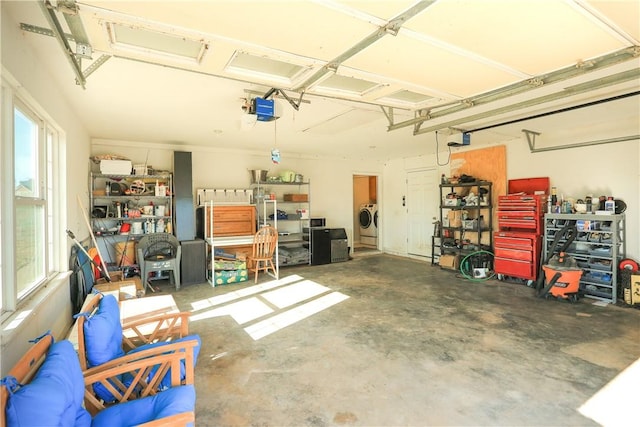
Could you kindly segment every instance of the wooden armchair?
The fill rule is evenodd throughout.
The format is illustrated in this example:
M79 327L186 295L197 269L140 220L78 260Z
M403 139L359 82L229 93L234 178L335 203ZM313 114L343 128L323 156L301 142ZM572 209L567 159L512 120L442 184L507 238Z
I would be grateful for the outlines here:
M170 353L154 354L154 348L123 357L120 363L110 363L82 372L78 358L72 344L67 340L54 343L53 337L48 334L35 343L2 380L0 391L1 412L0 417L0 427L16 423L24 427L48 425L83 425L95 427L107 426L138 425L146 427L194 425L195 419L195 399L193 353L196 343L192 341L183 344L181 351L177 351L177 345ZM117 398L115 404L107 405L96 399L92 391L93 385L98 382L108 387ZM156 383L163 375L155 375L150 382L148 373L154 369L160 372L170 372L172 387L162 392L157 391ZM185 380L180 379L181 366L186 367ZM127 385L123 383L122 378L127 378Z
M189 327L188 320L191 314L187 312L179 312L177 313L168 313L146 317L141 317L121 323L122 349L125 353L145 345L170 341L187 337L189 333ZM85 324L92 316L98 312L101 302L106 295L97 293L85 303L81 313L76 316L78 320L77 326L78 338L78 352L82 369L86 370L93 365L87 359L87 337L85 333ZM117 315L118 322L120 322L119 309ZM110 321L115 322L115 318L111 317ZM115 309L112 315L116 316ZM117 325L112 325L117 330Z
M113 295L97 294L85 304L84 312L77 315L78 355L82 371L98 376L93 384L94 401L114 402L126 398L137 390L130 388L131 382L138 383L138 375L144 382L144 389L150 387L156 390L165 390L175 384L175 375L179 376L179 383L187 384L197 360L201 341L198 335L188 335L188 321L189 313L170 313L137 319L121 325L119 304ZM170 364L156 365L153 369L137 372L132 381L131 375L127 375L122 378L103 378L98 374L116 366L137 360L143 355L147 357L165 353L184 353L189 350L191 357L187 360L181 356L179 366L173 370ZM90 403L95 404L90 398Z

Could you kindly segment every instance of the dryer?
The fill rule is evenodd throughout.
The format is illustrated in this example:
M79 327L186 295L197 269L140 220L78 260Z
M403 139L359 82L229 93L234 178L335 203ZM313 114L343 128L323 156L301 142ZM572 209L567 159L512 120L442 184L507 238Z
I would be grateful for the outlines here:
M359 217L361 243L377 245L378 226L377 225L378 219L377 204L364 204L360 206Z

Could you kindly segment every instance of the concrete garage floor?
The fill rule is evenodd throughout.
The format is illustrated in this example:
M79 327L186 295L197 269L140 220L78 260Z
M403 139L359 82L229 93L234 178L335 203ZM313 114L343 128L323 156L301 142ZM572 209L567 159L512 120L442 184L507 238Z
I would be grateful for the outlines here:
M535 298L533 288L494 280L472 282L424 262L380 254L331 265L282 268L280 285L261 273L258 289L252 281L212 288L209 284L191 285L173 294L180 309L192 311L191 331L201 335L203 342L196 370L196 423L201 426L313 426L540 425L599 425L577 411L614 378L628 376L628 367L640 357L640 310L613 306L593 306L594 300L584 299L575 304ZM634 378L635 390L627 396L614 396L612 404L588 404L586 409L601 424L612 422L605 417L621 416L625 399L636 396L640 379ZM161 291L171 292L169 285L160 285Z

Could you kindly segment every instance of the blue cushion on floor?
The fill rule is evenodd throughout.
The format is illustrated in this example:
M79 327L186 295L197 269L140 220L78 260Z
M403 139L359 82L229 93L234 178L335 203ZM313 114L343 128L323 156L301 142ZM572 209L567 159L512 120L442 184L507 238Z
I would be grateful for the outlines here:
M122 348L122 329L118 302L113 295L105 294L101 300L97 312L93 315L88 317L84 323L83 329L85 341L86 355L89 367L97 366L124 355L125 354Z
M52 345L45 360L33 379L30 383L21 387L9 396L6 409L7 425L24 427L33 426L88 426L90 422L89 415L82 406L84 394L84 381L77 355L70 341L60 341Z
M132 426L169 416L185 412L195 411L195 405L196 395L194 385L187 385L172 388L154 395L140 399L111 406L100 412L95 416L91 425L93 427Z
M158 347L164 345L186 341L196 340L197 344L194 348L194 354L193 359L194 367L196 365L201 345L201 338L196 333L179 339L168 342L158 342L144 345L136 348L126 354L130 354L141 351L146 349ZM162 380L159 389L164 390L171 387L171 370L169 370ZM180 375L181 381L185 379L186 370L184 362L181 362L181 371ZM149 379L153 378L153 376L158 368L156 366L153 370Z

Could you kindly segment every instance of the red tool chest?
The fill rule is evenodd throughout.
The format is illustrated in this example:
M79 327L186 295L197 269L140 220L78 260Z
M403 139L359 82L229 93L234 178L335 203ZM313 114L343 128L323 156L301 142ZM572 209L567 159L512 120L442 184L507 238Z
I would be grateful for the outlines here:
M528 231L540 235L543 233L543 219L546 200L546 196L534 195L509 195L505 196L499 196L497 216L498 220L498 228L505 231L512 230Z
M494 235L494 271L499 274L535 281L538 274L542 244L542 236L529 232L498 231Z
M509 195L499 196L497 214L498 231L494 232L494 271L500 279L508 276L526 280L531 284L538 278L542 245L542 236L544 228L544 215L546 208L546 195L549 189L549 178L533 178L531 179L510 180L508 185Z

